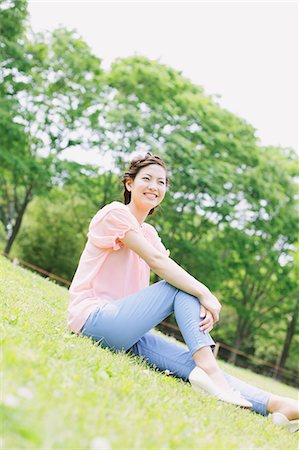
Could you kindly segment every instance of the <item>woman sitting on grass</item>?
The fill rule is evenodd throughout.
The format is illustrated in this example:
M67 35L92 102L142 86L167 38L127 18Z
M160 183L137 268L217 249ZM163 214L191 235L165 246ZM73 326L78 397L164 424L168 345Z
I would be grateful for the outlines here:
M219 318L221 306L218 300L205 285L194 278L170 258L154 227L144 221L163 200L167 189L168 179L164 162L157 156L149 154L133 159L123 179L124 191L124 204L116 201L105 206L95 215L90 224L87 242L70 288L69 327L74 332L90 337L102 346L118 351L126 351L142 357L150 364L162 370L168 370L174 375L190 382L194 390L203 390L222 401L253 410L264 415L271 413L275 423L287 426L291 430L298 429L298 408L295 400L270 394L224 373L218 366L212 351L214 342L209 333ZM173 312L188 349L187 350L150 331ZM149 286L150 269L164 280Z

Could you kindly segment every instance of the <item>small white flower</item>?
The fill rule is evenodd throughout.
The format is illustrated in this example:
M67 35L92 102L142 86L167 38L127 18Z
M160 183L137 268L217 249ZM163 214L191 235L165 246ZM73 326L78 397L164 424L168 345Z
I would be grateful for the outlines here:
M20 396L26 399L31 400L33 397L33 393L27 387L23 386L24 387L20 387L17 392L19 396Z
M17 407L19 405L19 401L18 398L12 395L8 395L4 397L3 401L4 405L11 407Z
M70 339L74 336L69 333L63 333L62 336L67 339Z
M167 369L164 371L165 375L169 376L170 375L174 373Z
M111 446L109 442L106 438L101 437L97 437L93 439L90 444L90 450L111 450Z
M105 380L110 378L108 373L104 370L99 370L98 373L98 377L103 379Z

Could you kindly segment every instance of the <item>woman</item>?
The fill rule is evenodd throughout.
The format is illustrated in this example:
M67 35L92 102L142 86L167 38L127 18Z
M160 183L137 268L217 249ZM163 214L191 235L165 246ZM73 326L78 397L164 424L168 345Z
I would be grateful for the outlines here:
M257 412L266 415L270 412L275 422L292 430L298 429L298 409L295 400L273 395L252 386L222 372L215 359L212 350L214 342L209 333L219 318L221 306L218 300L207 287L189 274L170 258L154 227L146 223L145 219L160 205L166 193L168 182L167 171L163 161L157 156L149 154L133 159L123 179L124 191L124 203L114 202L99 210L90 223L88 239L70 288L69 327L74 332L90 337L104 347L108 347L116 351L126 351L142 357L150 364L162 370L168 370L176 376L189 381L195 390L202 390L225 402L252 409ZM173 312L188 348L187 350L149 331ZM164 280L149 286L150 268Z

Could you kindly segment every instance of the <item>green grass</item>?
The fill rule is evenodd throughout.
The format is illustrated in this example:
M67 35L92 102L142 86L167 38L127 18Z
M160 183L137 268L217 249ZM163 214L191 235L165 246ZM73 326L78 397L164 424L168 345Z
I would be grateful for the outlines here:
M297 449L297 437L277 428L268 418L221 403L208 396L202 396L191 389L189 384L151 369L139 359L101 349L85 338L79 338L66 330L67 290L11 263L0 257L1 289L2 365L1 432L2 448L9 449L176 449ZM264 388L296 398L296 390L267 378L221 363L226 370Z

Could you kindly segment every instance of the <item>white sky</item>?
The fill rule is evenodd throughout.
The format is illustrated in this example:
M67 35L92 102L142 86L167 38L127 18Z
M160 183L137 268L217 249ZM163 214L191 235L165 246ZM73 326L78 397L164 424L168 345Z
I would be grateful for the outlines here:
M77 30L94 52L103 61L102 65L106 70L115 58L139 54L157 60L181 71L187 77L204 88L207 94L219 94L221 105L246 120L256 128L261 145L279 145L298 149L298 25L297 2L171 2L130 2L124 1L118 2L58 1L29 0L30 22L34 31L49 30L61 25Z

